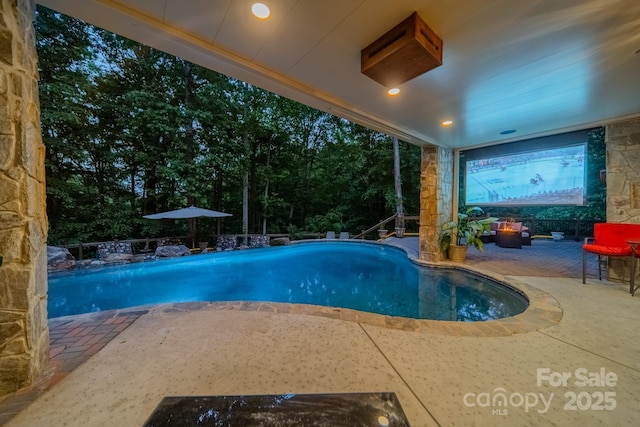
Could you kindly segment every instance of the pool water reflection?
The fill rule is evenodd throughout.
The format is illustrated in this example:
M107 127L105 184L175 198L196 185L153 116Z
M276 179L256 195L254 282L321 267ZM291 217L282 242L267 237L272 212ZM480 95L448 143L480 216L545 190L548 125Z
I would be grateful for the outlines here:
M528 302L522 295L489 279L458 270L422 267L412 263L401 249L375 244L343 242L315 242L281 247L207 254L176 259L49 274L49 318L150 304L202 301L235 301L240 300L311 304L347 308L386 315L422 319L469 321L488 320L512 316L524 312Z

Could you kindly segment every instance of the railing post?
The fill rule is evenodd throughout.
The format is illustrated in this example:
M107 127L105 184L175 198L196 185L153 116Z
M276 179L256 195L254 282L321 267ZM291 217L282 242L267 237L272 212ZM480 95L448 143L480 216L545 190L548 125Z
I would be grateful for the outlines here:
M82 260L83 258L83 244L81 243L78 244L79 256L79 260Z
M532 236L536 234L536 219L535 215L532 215L531 223L531 227L530 234Z

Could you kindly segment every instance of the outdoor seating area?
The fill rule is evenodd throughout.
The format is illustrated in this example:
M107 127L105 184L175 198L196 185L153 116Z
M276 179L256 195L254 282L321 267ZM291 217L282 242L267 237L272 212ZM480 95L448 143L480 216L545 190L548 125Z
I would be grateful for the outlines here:
M530 246L532 242L532 237L529 228L524 226L522 222L506 221L495 221L490 224L490 232L484 232L481 238L484 243L496 243L496 245L500 247L519 248L523 245Z

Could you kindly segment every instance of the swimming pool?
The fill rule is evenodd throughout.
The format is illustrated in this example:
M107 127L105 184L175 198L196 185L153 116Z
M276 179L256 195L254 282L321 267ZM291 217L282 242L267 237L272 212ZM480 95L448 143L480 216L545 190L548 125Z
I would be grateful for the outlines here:
M49 274L48 312L50 318L62 316L150 304L202 301L263 301L320 305L347 308L386 315L422 319L476 321L509 317L523 312L528 304L524 296L490 279L457 270L424 267L414 264L401 249L377 244L342 242L313 242L282 247L225 252L135 264L76 270Z

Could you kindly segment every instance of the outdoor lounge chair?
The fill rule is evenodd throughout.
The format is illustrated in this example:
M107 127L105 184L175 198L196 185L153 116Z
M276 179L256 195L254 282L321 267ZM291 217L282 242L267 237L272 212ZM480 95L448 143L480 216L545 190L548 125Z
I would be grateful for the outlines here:
M594 226L594 237L589 237L585 238L583 246L582 275L582 282L586 284L586 266L588 253L596 254L598 257L598 271L599 279L602 279L601 257L629 257L631 266L630 285L630 292L633 296L635 292L635 266L636 258L640 258L640 247L636 247L634 252L630 243L640 242L640 224L612 223L596 223Z
M336 237L335 231L328 231L327 230L325 239L335 239Z
M522 222L515 222L511 225L513 229L521 232L521 244L524 245L530 246L531 244L531 237L530 232L528 227L524 226L523 226Z

